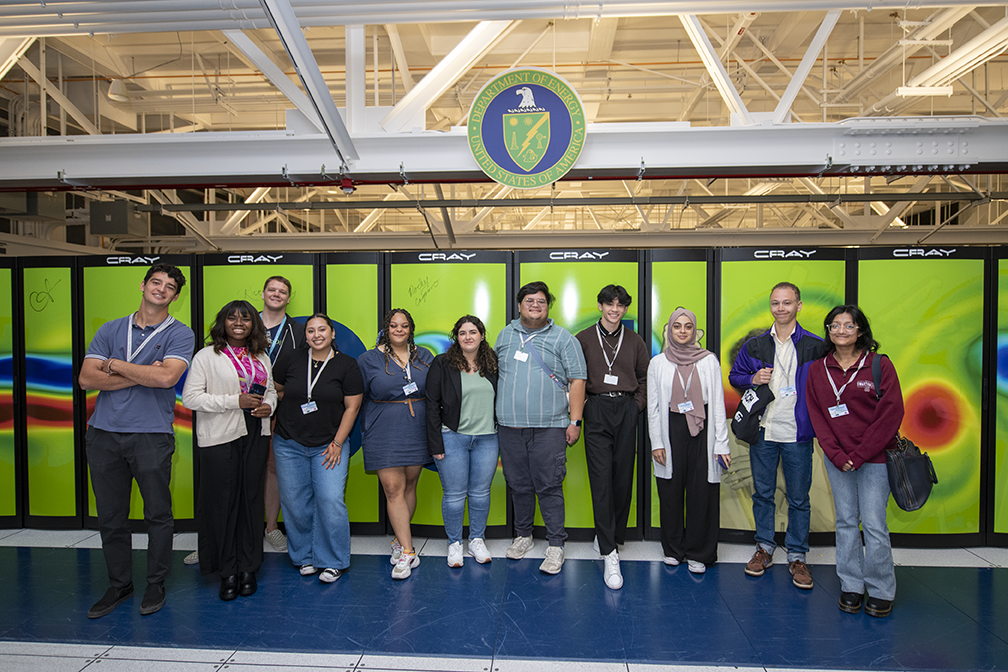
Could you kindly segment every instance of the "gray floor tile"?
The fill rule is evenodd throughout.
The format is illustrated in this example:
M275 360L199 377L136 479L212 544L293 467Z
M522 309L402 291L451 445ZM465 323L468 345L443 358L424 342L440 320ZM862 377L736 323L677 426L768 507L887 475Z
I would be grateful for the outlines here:
M498 658L494 660L493 672L627 672L627 664L622 662L596 662L549 660L515 660Z
M228 663L228 670L239 669L248 669L258 665L260 670L264 667L272 667L285 670L299 668L353 670L362 656L355 654L329 654L261 651L244 651L240 650L235 652Z
M485 672L489 671L493 662L491 658L481 659L461 658L409 657L365 654L361 659L357 667L358 672L366 670L373 672L384 670L401 672L408 671L418 671Z
M92 665L91 659L65 657L15 655L11 654L0 657L0 672L35 672L42 670L49 672L79 672Z
M234 652L230 650L198 649L126 646L119 645L112 648L101 656L102 661L113 660L194 662L220 664L226 663Z

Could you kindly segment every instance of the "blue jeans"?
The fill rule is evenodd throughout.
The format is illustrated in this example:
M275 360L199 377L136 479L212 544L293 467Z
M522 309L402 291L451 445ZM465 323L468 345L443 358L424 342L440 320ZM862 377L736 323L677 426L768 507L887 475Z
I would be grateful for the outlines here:
M327 445L311 447L274 435L273 446L281 504L288 537L288 551L291 561L298 566L308 564L321 568L347 569L350 564L350 532L348 515L344 494L350 460L349 445L345 445L339 464L328 470L324 468L324 455Z
M470 540L484 537L490 505L491 484L498 464L498 442L496 434L476 435L465 435L443 428L442 435L445 451L443 459L434 461L443 487L442 514L449 545L461 541L462 536L466 496L469 500Z
M887 507L890 491L886 463L866 463L856 470L844 472L837 468L826 458L826 469L832 488L836 518L836 567L842 591L863 594L866 588L870 596L885 600L893 600L895 596L896 580L890 539L886 521ZM859 529L859 523L864 532L864 547Z
M788 522L785 540L788 561L804 560L809 549L808 542L811 509L809 492L812 478L813 442L777 442L764 440L765 429L761 428L758 441L750 446L750 464L753 481L753 510L756 532L755 538L758 545L772 555L776 547L774 539L776 504L775 500L778 464L781 464L784 477L788 510Z

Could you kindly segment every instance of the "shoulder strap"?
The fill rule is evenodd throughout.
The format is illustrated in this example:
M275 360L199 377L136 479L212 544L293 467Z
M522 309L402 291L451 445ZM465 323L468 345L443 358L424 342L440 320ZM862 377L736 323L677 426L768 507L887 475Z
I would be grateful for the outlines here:
M881 359L885 356L876 352L871 364L873 384L875 389L876 397L880 399L884 390L881 389Z
M529 350L539 365L546 374L558 387L561 391L566 392L566 388L562 381L553 373L545 363L542 358L536 350L533 344L529 341Z

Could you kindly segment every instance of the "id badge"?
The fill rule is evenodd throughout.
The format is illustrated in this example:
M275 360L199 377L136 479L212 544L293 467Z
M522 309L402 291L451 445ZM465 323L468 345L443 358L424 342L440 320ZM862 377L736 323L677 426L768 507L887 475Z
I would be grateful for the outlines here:
M695 409L692 401L687 400L687 401L678 404L678 411L680 414L684 414Z
M829 408L830 418L836 418L848 415L849 413L846 404L839 404Z
M514 354L514 359L521 362L526 362L529 356L528 353L520 350L516 350Z
M402 387L405 396L410 394L418 391L418 387L415 382L412 381Z
M604 384L609 385L614 385L614 386L618 384L618 376L613 375L609 374L605 374L603 380Z
M796 386L792 385L788 386L779 389L779 391L782 398L793 396L797 393L796 390Z
M300 406L302 414L306 415L317 411L317 406L316 401L312 400L305 403Z

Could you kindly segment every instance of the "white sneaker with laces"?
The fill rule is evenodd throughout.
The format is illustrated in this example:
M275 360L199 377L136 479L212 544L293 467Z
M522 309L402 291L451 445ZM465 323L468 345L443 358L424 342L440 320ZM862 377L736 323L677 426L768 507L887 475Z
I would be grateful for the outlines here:
M698 574L702 574L706 572L706 567L704 563L698 561L692 560L687 560L688 568L691 573Z
M286 552L288 548L286 535L278 528L266 534L264 538L275 551L282 552Z
M396 580L402 580L408 578L411 574L411 569L417 567L420 563L420 559L414 551L407 551L404 549L394 567L391 574L392 578Z
M199 563L198 549L197 551L194 551L186 556L183 561L185 565L194 565Z
M523 558L534 546L534 542L531 536L525 537L521 536L517 536L506 552L506 557L513 560L518 560Z
M328 584L333 583L341 577L342 573L338 568L326 568L320 573L319 578L320 582Z
M478 563L483 564L491 562L491 556L482 538L477 538L470 541L468 547L468 552Z
M317 571L315 567L311 564L305 564L300 567L299 571L302 576L307 576L314 575Z
M669 556L664 556L663 559L664 564L668 566L678 566L680 563L680 561L673 557Z
M545 558L539 568L541 572L554 575L560 572L564 562L564 551L562 547L556 546L549 546L546 551Z
M618 551L614 549L609 555L603 557L604 563L604 581L607 587L614 590L620 589L623 584L623 579L620 568Z
M401 555L403 549L400 543L397 538L394 538L391 543L391 547L390 564L395 565L398 561Z
M462 544L461 542L456 542L448 545L447 560L448 566L453 568L462 567L464 559L463 557Z

